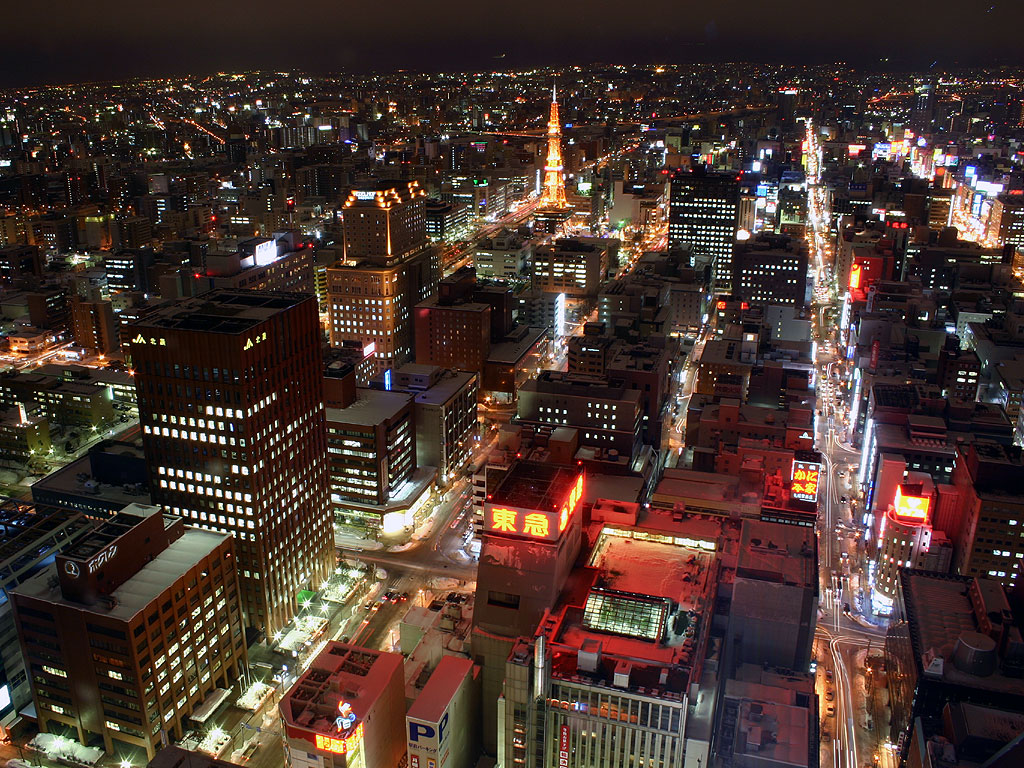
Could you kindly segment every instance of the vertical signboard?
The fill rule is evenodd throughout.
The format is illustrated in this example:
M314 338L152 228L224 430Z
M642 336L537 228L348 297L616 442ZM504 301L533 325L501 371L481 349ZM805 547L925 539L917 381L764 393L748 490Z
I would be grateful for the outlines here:
M558 763L558 768L568 768L569 764L570 748L570 728L566 723L561 726L559 746Z

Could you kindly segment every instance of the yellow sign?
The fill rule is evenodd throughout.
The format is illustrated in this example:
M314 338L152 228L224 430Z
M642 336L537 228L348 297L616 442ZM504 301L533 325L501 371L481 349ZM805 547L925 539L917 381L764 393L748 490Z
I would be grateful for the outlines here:
M910 520L914 521L927 522L929 515L930 499L925 496L904 495L902 486L898 486L893 506L896 516L904 521Z
M263 331L263 333L251 338L247 339L247 340L242 350L248 350L252 348L256 345L261 343L267 339L267 333Z
M162 338L150 337L148 339L140 333L132 339L132 343L153 345L166 346L166 339Z

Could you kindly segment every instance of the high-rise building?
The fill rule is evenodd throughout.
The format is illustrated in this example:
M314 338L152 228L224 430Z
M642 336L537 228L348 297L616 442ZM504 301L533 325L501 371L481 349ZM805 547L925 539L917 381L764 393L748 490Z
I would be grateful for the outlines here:
M39 247L32 245L12 245L8 247L0 247L0 281L8 283L17 278L23 278L33 275L38 276L42 274L42 262ZM4 245L0 240L0 246Z
M805 305L808 264L808 252L802 240L781 236L759 235L756 239L749 241L736 249L733 264L732 293L736 298L760 304L780 304L801 308Z
M1019 611L1015 611L1004 588L994 579L948 576L906 568L898 571L898 589L894 617L888 627L884 645L891 716L889 720L889 740L896 745L904 764L935 765L940 761L906 760L911 753L923 754L929 733L941 729L943 722L957 716L949 711L959 703L982 705L1018 713L1024 708L1024 688L1021 684L1022 661ZM965 765L954 757L950 765ZM1011 757L1005 766L1020 763ZM991 760L987 764L997 766L1001 761Z
M438 251L428 246L404 261L387 265L369 259L354 265L340 263L326 270L330 344L336 348L353 341L373 350L378 370L383 371L411 360L414 353L413 307L419 302L429 298L436 290L440 272Z
M1020 584L1024 566L1024 494L1024 460L1019 447L1002 445L986 440L978 440L968 445L958 445L951 482L960 489L963 502L955 546L955 567L964 576L988 577L1010 587Z
M550 766L610 768L620 765L675 767L708 763L708 736L695 727L694 705L699 696L713 696L709 689L698 695L711 633L711 610L717 587L716 541L693 536L696 531L663 519L655 531L607 524L599 532L584 568L573 573L572 584L536 626L515 643L505 665L504 697L497 722L506 764L535 768Z
M738 228L740 177L730 173L716 173L700 169L678 170L671 179L669 218L669 249L692 245L691 266L711 266L713 283L716 290L727 291L732 285L732 264Z
M169 736L182 739L190 715L216 687L231 688L247 662L232 536L185 526L182 519L153 506L132 504L56 556L55 561L11 591L18 631L30 676L40 731L73 732L83 745L100 736L107 753L118 753L117 744L144 751L150 759Z
M535 250L532 262L532 285L535 290L556 294L564 293L567 298L596 297L607 275L611 260L609 248L599 241L586 241L562 238L551 244L538 246Z
M153 312L129 326L126 335L134 366L139 411L153 500L199 527L233 533L238 540L239 577L247 624L272 634L293 616L298 591L320 585L334 565L333 533L328 495L328 473L322 359L316 299L310 294L216 291Z
M584 476L582 472L550 464L522 462L513 466L484 504L484 527L481 533L481 551L473 625L472 655L483 665L482 680L483 743L485 751L496 754L499 737L498 700L505 682L507 660L519 636L532 637L545 611L555 604L579 552L582 538L579 509L582 499Z
M118 327L112 304L109 300L86 301L76 297L71 298L71 317L72 335L76 345L89 349L98 354L108 354L120 350Z
M435 294L440 274L440 251L428 244L425 220L425 194L416 183L382 182L353 189L338 214L342 222L342 260L325 271L330 343L335 347L354 342L374 351L377 367L382 371L411 360L414 351L413 306Z
M386 506L412 477L417 467L414 407L412 394L366 389L357 389L353 400L344 407L328 407L327 412L328 446L330 466L330 497L334 517L339 522L373 530L380 530Z
M343 255L347 262L357 262L366 258L388 264L401 260L420 251L427 244L425 209L426 194L416 181L406 182L385 182L357 187L351 191L338 214L342 221Z

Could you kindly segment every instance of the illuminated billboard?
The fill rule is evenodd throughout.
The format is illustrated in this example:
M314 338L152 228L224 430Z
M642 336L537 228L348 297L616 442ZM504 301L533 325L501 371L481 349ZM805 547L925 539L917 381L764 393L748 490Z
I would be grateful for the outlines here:
M793 461L793 474L791 486L791 494L793 499L811 502L817 502L820 471L820 464L811 462Z
M930 502L929 497L904 494L902 486L898 486L893 505L895 514L897 519L904 522L917 522L928 523Z
M356 728L352 734L344 738L337 738L317 733L315 736L315 746L319 750L343 755L353 751L361 745L363 734L363 725L361 722Z
M851 268L849 284L850 291L860 289L862 273L862 268L860 264L854 264Z
M529 509L498 504L487 504L485 510L485 526L488 531L542 540L556 540L567 525L581 502L585 475L581 473L577 478L567 497L557 512L544 510Z

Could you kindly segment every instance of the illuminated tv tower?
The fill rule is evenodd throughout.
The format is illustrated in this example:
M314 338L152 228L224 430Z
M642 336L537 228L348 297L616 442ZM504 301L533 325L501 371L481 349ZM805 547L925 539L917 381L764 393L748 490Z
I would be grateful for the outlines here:
M544 186L540 202L541 207L564 209L568 207L565 191L561 150L561 132L556 89L554 85L547 131L548 150L545 171Z

